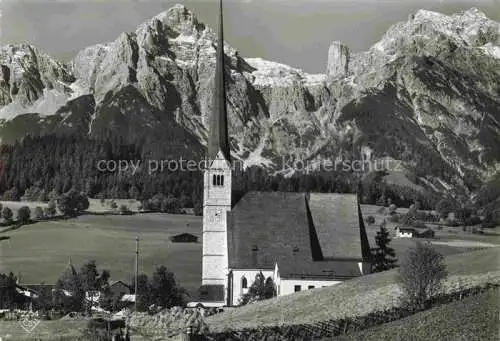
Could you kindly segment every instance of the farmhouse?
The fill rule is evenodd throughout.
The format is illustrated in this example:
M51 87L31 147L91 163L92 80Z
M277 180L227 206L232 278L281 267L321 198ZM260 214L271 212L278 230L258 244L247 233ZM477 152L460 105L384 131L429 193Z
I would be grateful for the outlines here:
M169 238L172 242L177 243L197 243L198 241L198 237L189 233L183 233L178 235L172 236Z
M411 238L416 234L416 230L415 228L407 227L399 227L396 229L396 233L397 237L404 238Z
M396 230L396 236L402 238L434 238L435 234L433 230L428 228L406 227L397 227Z
M130 294L131 290L130 286L122 281L118 280L119 281L112 281L109 286L112 295L114 296L121 297L127 294Z
M303 290L333 285L370 272L370 248L357 196L349 194L292 193L278 192L249 192L233 207L231 195L231 158L228 138L223 41L222 1L221 0L215 76L215 85L208 143L207 162L204 177L202 284L200 290L200 301L206 306L237 306L241 297L248 289L259 272L274 283L277 295L284 295Z

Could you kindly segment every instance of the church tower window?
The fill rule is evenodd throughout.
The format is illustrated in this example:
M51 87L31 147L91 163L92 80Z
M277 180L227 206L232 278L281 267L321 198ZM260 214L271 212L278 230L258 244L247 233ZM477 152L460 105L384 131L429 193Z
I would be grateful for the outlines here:
M213 175L212 182L214 187L215 186L224 186L224 175Z

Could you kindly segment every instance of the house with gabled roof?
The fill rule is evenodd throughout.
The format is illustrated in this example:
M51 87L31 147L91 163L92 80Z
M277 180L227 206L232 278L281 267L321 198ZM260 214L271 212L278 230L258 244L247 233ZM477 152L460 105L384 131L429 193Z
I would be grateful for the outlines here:
M210 119L207 158L207 166L204 172L202 277L199 302L206 306L235 306L247 291L257 274L261 272L265 278L273 280L277 295L285 295L302 290L333 285L369 273L371 269L370 248L357 195L353 194L298 193L278 192L249 192L233 206L232 201L232 171L230 149L228 139L225 79L222 0L220 0L220 11L212 114Z

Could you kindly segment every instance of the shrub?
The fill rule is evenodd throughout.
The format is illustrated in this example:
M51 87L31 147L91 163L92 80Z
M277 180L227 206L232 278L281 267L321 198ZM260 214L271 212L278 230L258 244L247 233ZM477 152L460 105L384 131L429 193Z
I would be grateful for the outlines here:
M256 275L254 283L250 287L247 293L241 297L240 302L243 305L257 301L268 299L276 296L276 293L274 283L271 277L265 278L262 272L260 272Z
M426 224L420 221L414 221L412 224L413 227L417 228L426 229L428 228Z
M86 210L89 206L89 201L86 195L82 193L80 193L75 190L70 190L70 191L60 196L57 202L59 210L66 216L73 216Z
M2 211L2 217L7 221L11 221L13 217L13 213L11 209L8 207L4 207Z
M8 190L3 193L2 199L6 201L19 201L20 199L20 194L17 188L15 187L12 188Z
M396 213L396 214L390 216L389 219L390 222L399 223L402 218L402 216Z
M367 217L366 222L370 225L375 224L375 217L370 215L370 216Z
M403 259L399 268L399 280L403 290L406 299L411 308L421 309L425 307L425 302L438 293L442 282L447 276L447 271L444 262L444 257L438 252L428 243L417 242L415 247L408 249Z
M121 204L123 205L120 205L119 210L120 214L124 215L129 214L133 213L132 212L125 204Z
M391 204L388 209L389 216L390 214L391 216L395 214L396 214L397 207L395 206L397 205Z
M428 229L422 232L417 234L416 237L421 238L433 238L435 237L435 233L432 229Z
M111 200L109 203L110 208L114 211L118 208L118 206L116 202L114 201L116 200Z
M386 204L386 197L383 195L379 197L376 201L376 205L379 206L385 206Z
M447 218L450 212L451 213L456 207L456 206L452 199L448 198L444 198L438 202L436 206L436 210L439 214L441 218Z
M55 201L59 198L60 194L59 192L54 189L53 190L49 192L48 197L49 202L51 201Z
M37 206L34 211L35 219L39 220L43 220L45 217L44 212L42 208L43 207Z
M18 210L17 215L17 220L22 223L28 223L30 220L31 215L31 211L29 207L27 206L23 206Z
M57 213L56 207L56 203L54 200L50 200L47 207L45 210L45 215L48 217L54 217Z
M474 226L471 230L472 233L475 234L483 234L483 230L475 227Z
M465 225L472 226L481 224L482 221L481 221L480 217L476 216L472 216L464 221Z

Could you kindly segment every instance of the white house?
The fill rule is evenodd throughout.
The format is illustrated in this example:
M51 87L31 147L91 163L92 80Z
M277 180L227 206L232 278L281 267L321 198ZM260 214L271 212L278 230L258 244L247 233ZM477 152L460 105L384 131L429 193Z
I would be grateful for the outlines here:
M415 228L407 227L397 227L396 230L396 236L402 238L411 238L415 236L415 232L416 232Z

